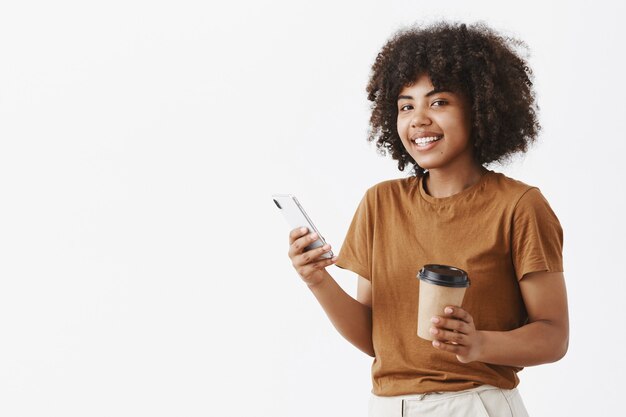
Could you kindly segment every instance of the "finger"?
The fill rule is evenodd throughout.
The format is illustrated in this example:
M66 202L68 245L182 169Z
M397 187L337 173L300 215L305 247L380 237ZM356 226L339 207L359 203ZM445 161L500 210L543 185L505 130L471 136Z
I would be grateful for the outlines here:
M452 343L457 345L466 346L469 340L466 334L457 332L446 330L439 329L435 327L431 327L430 332L435 340L446 343Z
M451 330L459 332L465 334L469 334L472 328L469 324L464 321L453 318L447 318L436 316L431 319L433 326L443 330Z
M436 340L435 339L432 343L433 347L434 347L440 350L452 353L459 355L462 355L466 353L467 348L461 345L457 345L448 343L446 343Z
M325 244L324 246L306 251L299 255L295 255L292 261L293 265L297 268L308 264L314 262L319 261L321 256L331 250L331 246L329 244Z
M460 307L456 306L447 306L444 311L446 317L453 317L463 321L467 323L472 323L473 320L471 315L466 311Z
M292 245L296 239L297 239L305 235L308 231L309 230L305 227L302 227L291 230L289 234L289 244Z
M336 255L335 257L327 259L323 259L315 262L310 263L300 267L296 268L297 272L303 277L306 277L315 272L325 268L335 263L337 259Z
M305 248L312 243L316 241L319 237L316 233L312 233L301 237L297 239L290 245L289 254L290 257L303 253Z

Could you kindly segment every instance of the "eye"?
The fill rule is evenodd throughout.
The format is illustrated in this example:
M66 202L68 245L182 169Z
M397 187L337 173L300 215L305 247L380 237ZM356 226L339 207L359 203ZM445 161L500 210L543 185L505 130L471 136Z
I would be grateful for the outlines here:
M400 111L405 111L413 109L413 106L410 104L405 104L400 107Z
M438 107L449 103L445 100L436 100L431 104L435 105L437 103L442 103L438 105L436 106Z

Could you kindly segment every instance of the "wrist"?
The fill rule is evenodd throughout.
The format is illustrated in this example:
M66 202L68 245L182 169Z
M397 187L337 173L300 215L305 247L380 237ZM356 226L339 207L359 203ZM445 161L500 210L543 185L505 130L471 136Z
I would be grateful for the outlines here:
M476 330L476 357L475 361L482 362L487 362L486 357L486 348L489 342L488 332L480 330Z
M310 282L306 282L307 285L309 289L314 290L319 289L322 285L322 284L326 282L329 275L325 270L321 271L318 277Z

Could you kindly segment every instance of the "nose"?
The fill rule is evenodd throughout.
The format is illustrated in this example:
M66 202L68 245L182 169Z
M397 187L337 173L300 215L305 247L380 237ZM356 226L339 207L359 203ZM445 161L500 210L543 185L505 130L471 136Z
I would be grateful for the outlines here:
M410 123L412 128L418 127L418 126L422 125L426 125L430 124L430 120L424 112L418 109L414 109L413 116Z

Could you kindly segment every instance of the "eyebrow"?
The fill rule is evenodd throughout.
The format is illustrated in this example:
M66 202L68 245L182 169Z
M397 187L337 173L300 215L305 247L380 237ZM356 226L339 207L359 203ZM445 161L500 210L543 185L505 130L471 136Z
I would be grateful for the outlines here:
M447 93L453 93L449 90L445 89L434 89L426 94L425 93L425 97L429 97L435 94L440 93L446 92ZM413 98L412 96L408 95L399 95L398 97L398 101L403 99L407 99L412 100Z

